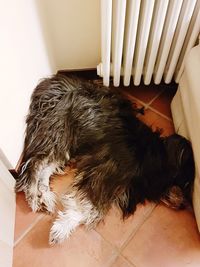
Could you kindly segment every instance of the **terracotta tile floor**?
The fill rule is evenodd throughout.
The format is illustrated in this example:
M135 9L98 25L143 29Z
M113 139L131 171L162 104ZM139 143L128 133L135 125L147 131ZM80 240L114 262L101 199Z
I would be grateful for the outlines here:
M150 203L138 206L136 213L124 222L120 218L119 211L113 207L103 222L99 224L95 230L87 231L83 227L79 227L69 240L65 241L62 245L57 245L51 248L48 244L48 238L49 230L53 220L51 216L43 213L33 214L25 202L24 195L21 193L17 195L17 202L14 257L13 267L104 267L110 266L115 267L184 267L188 266L195 267L200 266L200 239L193 213L187 210L181 211L174 211L163 206ZM154 129L159 128L163 128L163 135L173 134L174 130L170 109L170 103L175 91L173 87L164 85L147 87L142 85L136 88L132 86L128 88L121 88L126 96L132 101L145 106L145 115L140 115L140 119L149 125ZM69 185L73 177L73 171L67 170L66 175L53 178L52 187L59 193Z

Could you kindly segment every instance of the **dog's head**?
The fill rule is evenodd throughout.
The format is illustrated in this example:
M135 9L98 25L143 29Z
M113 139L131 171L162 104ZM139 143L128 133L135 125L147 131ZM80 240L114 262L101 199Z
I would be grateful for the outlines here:
M175 185L179 186L182 190L186 189L188 185L191 185L194 179L195 171L195 166L194 161L193 152L191 144L188 140L181 136L177 134L164 138L164 142L166 149L168 161L168 168L170 169L170 173L171 177L172 178Z

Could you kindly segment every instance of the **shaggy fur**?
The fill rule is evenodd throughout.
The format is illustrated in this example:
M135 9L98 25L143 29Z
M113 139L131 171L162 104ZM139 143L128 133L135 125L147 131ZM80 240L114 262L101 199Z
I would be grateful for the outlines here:
M50 235L50 243L61 242L70 235L78 225L85 224L89 227L94 226L103 218L113 203L120 207L124 218L128 216L134 212L138 203L143 203L147 200L157 202L161 201L175 208L179 208L183 205L184 199L190 195L194 174L194 163L192 149L189 142L184 138L176 134L165 138L160 137L160 133L153 131L136 117L138 110L133 108L131 103L112 90L72 78L61 75L57 75L51 78L43 80L36 88L32 95L29 113L26 120L27 124L23 155L23 160L20 171L20 175L16 185L16 191L24 191L28 202L33 211L44 209L54 213L56 199L54 193L50 191L49 178L54 173L60 173L71 158L75 158L77 162L77 171L72 185L67 194L63 196L62 202L65 208L63 212L60 211L57 219L53 224Z

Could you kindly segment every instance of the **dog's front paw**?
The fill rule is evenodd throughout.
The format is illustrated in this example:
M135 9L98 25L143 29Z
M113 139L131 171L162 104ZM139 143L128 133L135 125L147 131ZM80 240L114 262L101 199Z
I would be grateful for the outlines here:
M63 241L69 237L69 233L66 230L63 224L57 221L55 221L50 231L49 242L50 245L58 244L63 242Z

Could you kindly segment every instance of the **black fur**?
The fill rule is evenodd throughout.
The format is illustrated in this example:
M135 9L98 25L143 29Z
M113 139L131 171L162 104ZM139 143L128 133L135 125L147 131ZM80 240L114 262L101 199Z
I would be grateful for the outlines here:
M167 197L171 189L176 186L189 197L194 176L194 163L191 145L186 139L176 134L166 138L160 137L160 132L155 132L136 117L137 109L134 109L130 102L112 90L61 75L57 75L51 78L43 80L37 87L32 96L29 114L26 121L27 125L21 170L21 174L16 186L17 191L23 190L27 193L29 185L34 178L39 163L46 158L49 163L57 161L62 169L69 162L65 152L69 152L70 158L75 158L77 162L77 174L74 181L73 187L90 200L98 210L108 210L112 203L116 203L121 209L124 217L128 216L134 212L138 203L143 203L147 200L157 202Z

